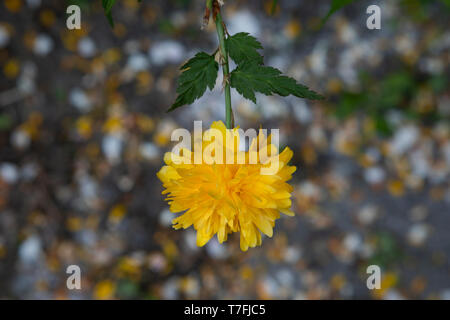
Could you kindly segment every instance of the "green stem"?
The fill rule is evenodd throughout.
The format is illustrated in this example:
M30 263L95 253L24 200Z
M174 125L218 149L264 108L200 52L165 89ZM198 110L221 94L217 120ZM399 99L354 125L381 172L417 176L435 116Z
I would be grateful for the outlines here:
M233 125L232 115L231 96L230 86L229 71L228 54L225 43L225 35L222 18L220 12L218 12L216 18L216 28L219 40L219 46L222 58L222 65L224 81L225 104L226 110L226 128L231 129Z
M207 7L211 12L212 8L212 1L214 0L206 0L206 5Z

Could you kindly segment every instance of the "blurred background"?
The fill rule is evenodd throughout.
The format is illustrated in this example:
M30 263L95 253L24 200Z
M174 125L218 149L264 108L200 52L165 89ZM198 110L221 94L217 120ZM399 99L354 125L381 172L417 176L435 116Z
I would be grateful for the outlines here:
M450 88L449 84L450 40L449 0L357 1L332 15L322 28L318 28L332 1L280 0L274 8L271 0L226 1L223 12L229 33L248 32L262 41L266 65L274 66L328 98L317 103L295 98L257 96L257 105L232 92L236 124L244 128L280 128L281 146L289 145L295 153L292 163L298 167L293 179L295 216L278 219L272 240L265 238L261 247L240 252L238 233L221 246L213 239L203 248L196 247L194 230L175 231L171 227L172 214L161 196L162 186L156 177L164 153L171 148L170 135L175 127L193 128L193 120L203 120L204 128L215 120L225 120L220 75L215 89L200 99L169 114L165 112L174 101L179 66L199 50L213 53L218 44L213 24L200 31L205 1L173 0L121 0L113 7L114 29L109 26L100 1L5 0L0 3L0 298L41 299L245 299L450 299ZM66 289L66 266L74 264L81 266L82 290ZM66 7L74 3L81 5L81 30L66 29ZM366 268L375 263L382 269L382 290L368 290ZM367 7L373 3L381 7L381 30L366 29Z

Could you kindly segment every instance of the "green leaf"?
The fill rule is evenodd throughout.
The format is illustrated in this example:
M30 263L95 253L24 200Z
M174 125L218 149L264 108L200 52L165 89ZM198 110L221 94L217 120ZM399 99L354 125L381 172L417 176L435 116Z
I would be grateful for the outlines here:
M271 8L270 12L272 12L269 14L274 15L275 13L278 2L278 0L272 0Z
M450 0L441 0L442 3L446 5L447 8L450 8Z
M332 0L330 9L329 10L326 16L322 19L321 25L322 27L329 18L332 15L337 11L348 5L356 0Z
M244 32L240 32L226 39L226 44L229 55L235 62L239 65L248 61L253 62L257 64L263 64L263 58L256 49L263 49L262 45L259 43L257 39Z
M440 93L444 91L448 87L449 83L447 76L446 76L442 74L437 74L439 75L433 75L432 77L428 82L431 87L435 93Z
M218 63L215 61L214 56L203 52L199 52L185 64L180 68L183 72L179 78L177 91L178 95L174 104L169 108L168 112L172 111L177 108L186 104L190 104L203 95L207 87L211 90L214 88L217 76L218 68Z
M281 75L281 72L277 69L270 67L258 65L254 63L246 63L233 70L230 78L231 86L237 90L237 91L246 98L256 103L255 91L268 95L276 94L283 96L293 95L300 98L305 98L313 100L318 100L323 99L323 96L309 89L305 86L297 83L293 78Z
M117 0L102 0L102 5L105 12L105 14L111 27L114 27L114 22L112 16L112 8L116 1Z
M362 93L343 92L338 103L337 108L333 108L335 114L338 118L343 119L347 117L351 114L358 110L361 106L365 106L368 104L366 103L367 97Z
M117 0L102 0L102 5L105 12L105 13L109 13L111 10L113 6L116 1Z
M108 20L108 22L113 29L114 27L114 23L111 12L107 14L106 15L106 16Z
M139 288L138 284L130 280L126 279L120 279L118 283L117 290L117 294L120 298L125 299L131 299L136 298L139 294Z
M1 115L0 113L0 131L7 130L11 127L12 123L12 119L7 115Z
M391 126L383 114L378 114L374 116L375 128L377 132L384 136L388 136L392 135L393 131L392 127Z

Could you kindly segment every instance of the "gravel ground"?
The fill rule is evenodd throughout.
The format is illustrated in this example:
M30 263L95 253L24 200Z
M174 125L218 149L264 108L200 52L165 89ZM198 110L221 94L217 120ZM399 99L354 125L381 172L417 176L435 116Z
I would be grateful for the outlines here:
M177 127L193 128L193 120L204 120L204 127L225 117L220 76L214 90L195 102L169 114L164 112L174 100L179 65L199 51L213 52L218 44L212 25L200 32L203 2L183 0L159 1L122 1L112 9L116 26L112 31L103 15L100 1L82 1L82 30L70 31L65 26L67 2L52 0L6 0L0 6L0 298L41 299L198 299L249 298L268 299L450 299L450 236L447 230L450 223L450 93L448 84L450 55L449 8L441 1L358 1L332 16L322 29L315 27L328 10L329 1L280 1L274 15L270 14L270 1L226 1L223 14L230 33L245 31L257 37L264 46L265 61L326 96L325 102L313 102L292 98L258 96L256 105L231 92L236 122L244 128L280 128L281 145L289 145L294 152L292 163L298 167L292 182L295 217L279 219L272 239L265 238L261 247L240 252L238 235L221 245L214 239L203 248L196 248L194 230L175 231L170 227L173 216L161 195L162 185L156 177L165 151L170 150L170 132ZM368 30L365 26L367 5L377 3L382 9L382 30ZM66 289L66 266L78 264L82 272L82 290ZM366 268L374 263L382 269L382 289L368 291Z

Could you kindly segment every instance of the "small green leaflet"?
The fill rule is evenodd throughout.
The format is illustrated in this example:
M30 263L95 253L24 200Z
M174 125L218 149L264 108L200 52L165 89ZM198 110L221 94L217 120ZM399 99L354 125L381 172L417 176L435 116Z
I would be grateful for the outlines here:
M304 86L299 84L292 78L281 75L281 72L277 69L252 63L245 63L237 68L231 73L230 84L234 88L242 95L246 98L256 103L256 99L255 92L259 92L268 95L277 94L281 96L287 96L291 94L300 98L305 98L313 100L320 100L324 97Z
M281 72L275 68L263 66L263 58L257 50L263 48L256 38L252 37L248 33L242 32L229 37L226 40L227 49L231 59L237 63L238 67L230 73L230 84L242 95L246 98L256 103L256 99L255 92L260 92L269 95L276 93L282 96L293 95L302 98L315 99L323 99L322 96L302 85L297 84L295 80L286 76L281 75Z
M349 4L357 0L332 0L331 2L331 6L326 16L322 19L321 25L322 27L329 18L332 15L337 11Z
M244 32L241 32L227 38L226 43L227 49L230 57L239 65L248 61L253 62L257 64L263 64L263 58L256 49L263 49L262 45L258 41L257 39Z
M271 15L275 15L274 14L276 10L276 8L278 4L278 0L272 0L272 3L270 13Z
M186 104L190 104L203 95L207 87L211 90L214 88L218 71L218 63L214 60L214 55L210 55L204 52L199 52L179 69L183 70L183 71L179 78L177 90L178 95L174 104L169 108L168 112L172 111L177 108Z
M112 8L114 5L116 1L117 0L102 0L102 5L106 16L111 27L114 27L114 22L112 16ZM138 0L138 2L142 2L142 0Z
M105 11L105 13L109 13L111 10L113 6L116 1L117 0L102 0L102 4L103 8Z
M105 14L111 27L114 27L114 22L112 17L112 13L111 11L113 6L116 1L117 0L102 0L102 5L105 12Z

